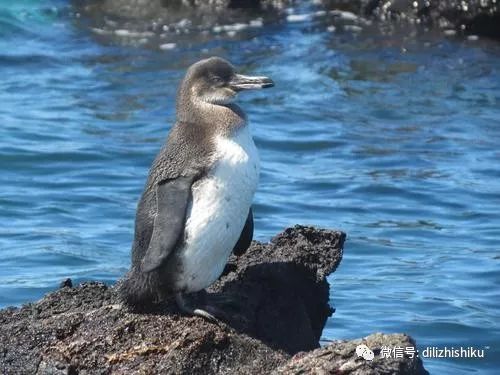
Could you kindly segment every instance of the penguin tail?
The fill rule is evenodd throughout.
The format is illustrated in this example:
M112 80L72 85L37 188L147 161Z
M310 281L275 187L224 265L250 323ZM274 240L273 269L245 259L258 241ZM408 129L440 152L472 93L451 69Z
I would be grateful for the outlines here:
M143 273L133 269L127 273L123 279L119 281L117 287L120 300L129 308L133 311L146 310L152 307L160 301L158 287L159 283L157 272Z

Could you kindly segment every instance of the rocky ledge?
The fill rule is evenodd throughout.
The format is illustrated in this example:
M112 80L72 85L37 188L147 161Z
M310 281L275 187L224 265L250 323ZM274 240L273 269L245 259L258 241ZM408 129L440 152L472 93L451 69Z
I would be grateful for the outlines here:
M120 25L116 33L120 34L119 29L156 30L160 24L162 32L169 30L179 32L178 27L189 25L197 25L194 30L204 29L219 25L245 22L248 17L259 17L267 22L274 22L286 14L285 9L289 10L302 3L296 0L110 0L72 0L76 12L84 14L92 20L91 24L102 34L113 34L109 29L110 24ZM407 27L415 27L415 31L430 28L442 29L445 35L468 35L472 37L483 36L500 40L500 6L498 0L319 0L309 1L335 22L336 26L345 27L344 22L354 22L355 28L344 28L354 30L374 20L384 34L390 31L392 26L403 25L403 29L398 32L407 34ZM377 30L372 27L370 33Z
M414 346L414 342L406 335L373 335L364 339L349 341L336 341L325 347L319 349L319 340L326 320L333 312L329 305L329 287L326 278L340 264L345 234L338 232L298 226L286 230L267 244L255 242L245 254L231 258L221 278L202 297L224 302L228 321L217 325L199 318L180 315L173 304L168 302L146 312L131 312L121 305L115 288L99 283L86 283L73 288L68 281L59 290L49 294L37 302L18 308L0 310L0 370L2 374L95 374L168 373L197 374L274 373L284 374L325 373L362 374L425 374L421 361L406 355L398 359L381 358L380 351L382 346ZM357 356L356 348L362 342L374 352L375 357L371 362Z
M350 11L360 15L386 23L401 23L428 27L432 26L445 30L445 35L455 35L468 34L484 36L500 40L500 7L497 0L377 0L321 0L321 3L331 8L338 8Z

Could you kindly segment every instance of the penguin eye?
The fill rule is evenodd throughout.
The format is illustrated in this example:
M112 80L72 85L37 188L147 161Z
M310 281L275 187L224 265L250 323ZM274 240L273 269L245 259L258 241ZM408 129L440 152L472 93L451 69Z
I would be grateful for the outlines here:
M214 75L212 76L211 77L211 82L215 84L219 85L223 83L223 79L221 77Z

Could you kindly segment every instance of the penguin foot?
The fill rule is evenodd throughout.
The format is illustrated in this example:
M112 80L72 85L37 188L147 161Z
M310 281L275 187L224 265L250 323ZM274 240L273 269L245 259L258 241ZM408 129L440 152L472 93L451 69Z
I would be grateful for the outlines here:
M194 309L192 312L193 315L201 317L209 321L218 325L220 322L214 315L205 310L201 309Z
M187 314L201 317L213 323L218 324L220 323L220 320L215 317L220 316L224 317L224 314L220 312L217 308L214 308L210 306L206 306L205 309L196 308L192 308L187 302L184 297L181 293L176 293L175 298L177 305L181 311Z

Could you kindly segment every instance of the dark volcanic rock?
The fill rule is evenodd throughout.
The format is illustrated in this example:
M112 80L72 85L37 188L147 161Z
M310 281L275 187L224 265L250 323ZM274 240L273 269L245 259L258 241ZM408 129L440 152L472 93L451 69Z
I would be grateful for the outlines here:
M361 339L346 341L336 341L327 346L308 353L298 353L284 365L275 370L274 374L327 374L364 375L401 374L415 374L424 375L429 374L423 367L420 359L409 351L400 358L386 357L382 358L380 354L382 346L391 348L399 347L403 349L410 348L416 348L416 344L409 336L402 334L386 334L376 333ZM374 359L369 362L356 354L356 347L361 344L365 345L375 353Z
M112 40L123 43L153 47L163 49L175 43L212 40L215 34L234 33L238 30L252 30L256 25L269 24L279 24L286 21L288 12L299 2L295 0L254 0L248 1L228 0L71 0L75 13L85 15L76 23L92 30L96 39L105 42ZM317 12L313 14L328 24L347 30L356 30L367 29L367 34L380 33L385 34L389 33L417 35L418 32L431 28L444 30L446 35L477 35L500 39L500 6L498 0L321 0L308 2Z
M253 337L260 339L272 347L291 353L316 348L327 318L333 313L328 303L329 297L329 286L325 277L335 270L342 258L342 248L345 237L343 233L296 226L288 229L273 239L270 244L254 243L243 257L231 257L223 277L208 290L214 293L239 298L229 320L229 325Z
M210 290L206 297L220 300L219 295L234 297L230 305L225 307L229 317L228 324L214 325L200 318L181 316L170 303L147 313L133 313L121 306L115 289L98 283L88 283L75 288L66 287L48 295L38 302L16 309L8 309L0 312L0 368L3 373L60 373L77 374L93 373L182 373L191 374L269 372L286 361L289 353L316 348L325 322L331 311L328 305L328 284L325 278L340 263L345 234L297 226L279 235L269 244L254 243L244 255L231 258L224 275Z
M500 39L500 6L497 0L376 0L357 0L353 1L339 0L323 0L322 3L329 8L348 10L357 14L376 19L382 22L400 22L417 25L434 26L443 29L453 30L459 33L480 35Z
M179 34L187 31L198 32L211 30L213 26L238 22L244 22L257 17L264 19L272 19L288 1L268 0L209 0L205 1L199 0L71 0L72 6L76 13L83 14L92 27L100 29L102 33L113 33L120 30L131 30L135 32L152 32L158 34L162 33L165 37L170 33L179 38Z
M299 354L289 363L290 356L302 351L318 348L321 331L331 311L328 305L329 289L326 276L335 270L341 259L345 234L296 225L276 237L268 244L254 243L244 255L230 259L224 274L206 294L198 296L222 303L228 316L227 324L215 325L200 318L179 315L174 305L168 302L147 312L133 313L122 306L115 288L99 283L86 283L74 288L64 287L46 296L36 303L0 311L0 373L5 374L120 374L143 373L208 374L271 373L277 369L282 373L309 373L316 368L334 372L350 360L359 367L359 360L352 357L355 343L343 342L326 348L335 366L330 365L319 358L328 358L316 350L309 355ZM404 359L397 373L420 373L421 363ZM381 336L380 343L390 345L392 336ZM381 368L397 368L381 362ZM374 361L370 368L378 368L378 362Z

